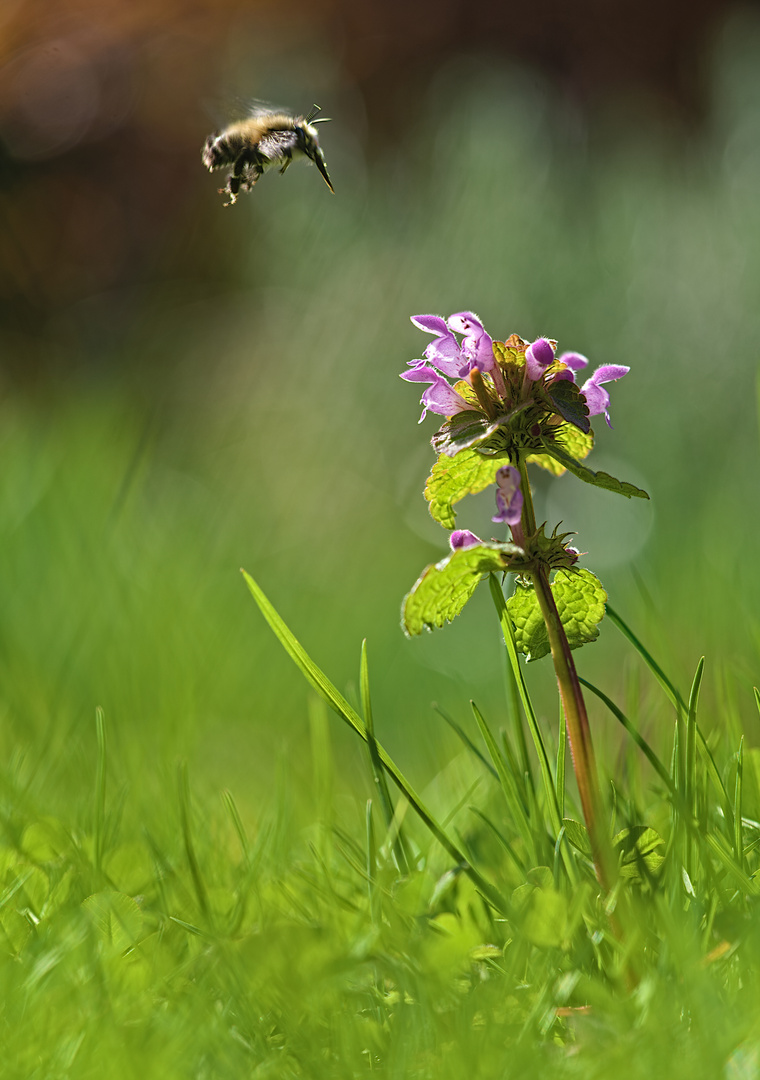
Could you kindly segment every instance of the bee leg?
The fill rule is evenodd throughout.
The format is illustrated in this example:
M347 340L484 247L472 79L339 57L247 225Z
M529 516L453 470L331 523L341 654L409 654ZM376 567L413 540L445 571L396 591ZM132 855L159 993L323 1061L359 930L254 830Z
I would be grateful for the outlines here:
M282 166L279 171L280 175L284 175L287 169L292 162L292 155L286 154L284 157L284 162Z
M227 179L227 183L225 188L219 189L220 194L229 194L229 201L223 205L233 205L236 201L239 191L241 182L240 178L231 174Z
M220 190L219 194L228 194L230 200L223 205L234 205L237 199L242 184L246 191L250 185L244 175L247 167L247 154L241 153L234 162L233 170L227 178L226 187Z

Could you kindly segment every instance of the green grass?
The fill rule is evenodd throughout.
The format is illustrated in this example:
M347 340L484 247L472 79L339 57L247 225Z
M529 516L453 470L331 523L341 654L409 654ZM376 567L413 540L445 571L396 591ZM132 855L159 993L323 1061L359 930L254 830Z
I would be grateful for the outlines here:
M10 1077L197 1076L355 1077L376 1071L391 1077L459 1077L476 1066L476 1075L631 1076L751 1076L757 1052L758 938L756 870L760 864L760 751L736 754L726 737L688 750L690 729L698 736L696 701L687 709L676 696L682 750L671 767L647 745L658 776L645 780L640 757L627 748L628 775L613 786L610 832L630 837L620 848L624 876L615 903L617 931L600 906L578 814L568 799L563 835L555 837L548 801L536 777L514 777L529 827L524 834L481 755L468 748L441 779L449 794L465 789L440 828L448 832L489 884L490 902L393 792L385 817L381 799L336 803L330 720L316 705L312 712L310 745L301 747L313 770L311 826L293 827L291 772L280 777L277 796L252 829L243 821L232 793L209 805L197 801L184 764L136 829L129 793L113 789L109 726L99 712L90 725L95 767L81 782L66 816L52 817L25 784L23 763L14 762L3 772L0 922L4 937L2 962L4 1073ZM520 743L514 730L485 743L503 780ZM319 675L323 690L348 717L352 710ZM397 836L403 837L404 867L399 870ZM374 772L367 753L366 788Z
M269 184L213 223L212 247L234 281L200 293L181 281L136 300L126 377L63 381L46 400L8 391L0 406L0 545L4 586L0 617L0 1038L3 1076L25 1078L410 1077L755 1077L760 1067L757 889L760 825L759 717L751 689L757 682L759 575L753 564L757 530L757 250L747 241L757 220L757 165L744 133L756 122L755 68L739 53L719 73L715 127L687 165L636 144L572 155L552 134L551 101L480 68L465 73L444 126L438 101L417 136L364 177L346 153L341 197L316 202L309 172ZM430 520L419 493L433 459L411 390L395 376L420 345L408 314L475 307L492 335L548 333L599 362L631 364L590 462L651 490L654 511L639 541L612 493L560 504L559 480L539 484L537 514L563 516L619 611L670 681L606 617L599 642L579 653L580 671L620 712L589 691L591 722L602 763L612 836L642 825L657 831L627 853L630 873L618 902L619 941L598 902L580 828L558 830L548 791L556 792L562 818L579 819L569 762L564 757L548 660L524 672L547 764L541 776L485 587L451 628L411 643L399 631L399 603L423 565L444 555L446 534ZM265 625L238 571L245 566L364 725L370 688L375 737L412 785L434 821L500 898L490 905L394 787L364 742L324 710ZM449 125L468 133L473 158L498 118L503 135L479 169L446 168ZM458 524L489 536L491 507L477 497L462 505ZM181 242L208 250L211 237L188 216ZM688 706L700 655L707 656L696 711ZM371 679L363 678L359 643L368 637ZM335 124L334 180L341 178L340 125Z

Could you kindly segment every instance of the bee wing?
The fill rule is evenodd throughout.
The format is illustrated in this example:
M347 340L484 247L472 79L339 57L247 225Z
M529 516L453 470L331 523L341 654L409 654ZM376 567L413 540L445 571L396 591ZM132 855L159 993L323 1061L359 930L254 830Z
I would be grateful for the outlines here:
M252 98L247 100L244 111L239 114L252 119L257 119L272 115L283 114L291 115L290 110L279 107L261 99Z
M270 115L281 113L291 113L286 109L281 109L267 101L242 94L225 91L211 98L204 98L201 103L204 111L219 128L223 128L243 118L257 119Z

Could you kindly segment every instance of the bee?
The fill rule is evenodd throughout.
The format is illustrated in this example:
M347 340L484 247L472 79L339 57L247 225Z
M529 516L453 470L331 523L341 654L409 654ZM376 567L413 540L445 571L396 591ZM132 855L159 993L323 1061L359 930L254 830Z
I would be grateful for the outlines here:
M247 118L232 124L223 131L214 133L208 137L202 151L202 160L210 171L232 165L224 188L219 189L219 194L228 194L229 200L225 205L234 204L240 191L249 191L265 171L276 166L283 175L295 158L307 158L315 164L329 188L334 192L319 143L316 123L327 122L328 118L314 119L320 108L316 104L307 116L297 116L263 109L255 111Z

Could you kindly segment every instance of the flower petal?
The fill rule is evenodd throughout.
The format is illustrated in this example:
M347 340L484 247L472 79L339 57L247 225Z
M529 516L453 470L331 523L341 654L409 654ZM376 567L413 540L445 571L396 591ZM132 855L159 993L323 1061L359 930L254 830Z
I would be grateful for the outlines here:
M425 351L425 357L438 367L441 372L449 377L457 378L469 371L469 365L465 366L464 372L462 372L463 360L460 347L453 335L447 331L447 337L438 337L428 345Z
M497 489L496 493L497 515L492 518L493 522L515 525L519 523L521 518L524 498L520 488L520 473L514 466L507 466L498 470L496 477Z
M476 331L479 333L485 333L484 328L482 323L474 313L470 312L460 312L450 316L447 321L447 326L451 330L464 335L469 335Z
M612 426L610 420L608 409L610 401L609 393L599 384L617 380L629 372L631 368L621 365L603 365L595 370L591 378L586 381L581 388L581 392L585 397L589 411L589 416L604 414L608 426Z
M472 408L440 375L436 380L423 394L421 401L425 408L440 415L451 416L459 412Z
M565 365L573 371L583 370L589 363L588 358L582 354L575 352L565 352L559 356L559 362Z
M621 378L631 370L628 366L610 364L601 366L595 370L589 381L596 385L617 380Z
M450 534L449 541L452 551L471 547L483 543L475 534L468 530L455 530Z
M423 382L432 383L441 377L438 371L421 361L411 369L400 374L400 378L412 382Z
M525 353L526 368L528 376L532 381L537 381L542 377L545 370L554 360L554 350L547 338L539 338L529 345Z
M609 418L607 412L610 400L608 392L589 380L581 387L581 392L584 396L589 410L589 416L594 416L604 413L609 423Z
M413 324L428 333L439 335L444 335L448 332L446 322L442 317L434 315L419 315L410 317Z

